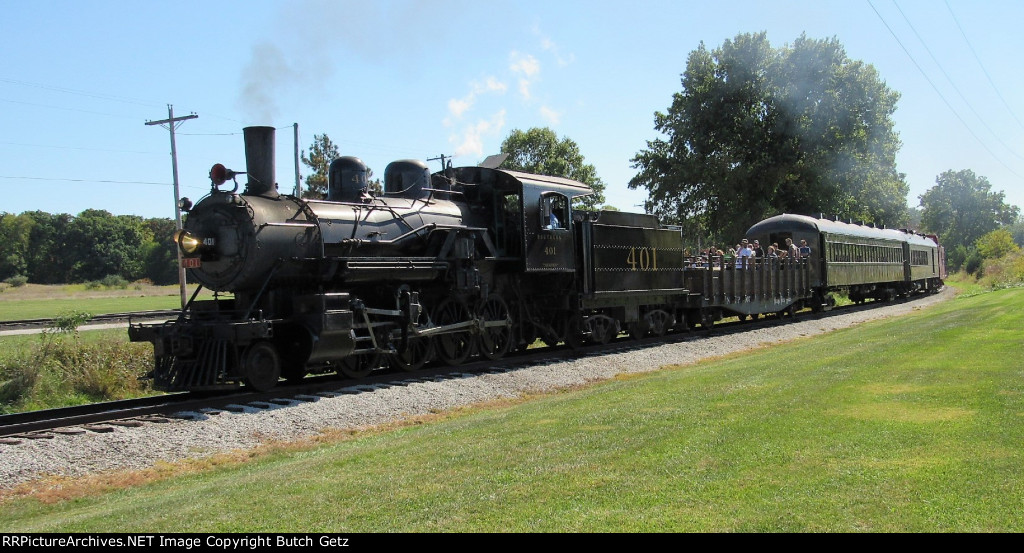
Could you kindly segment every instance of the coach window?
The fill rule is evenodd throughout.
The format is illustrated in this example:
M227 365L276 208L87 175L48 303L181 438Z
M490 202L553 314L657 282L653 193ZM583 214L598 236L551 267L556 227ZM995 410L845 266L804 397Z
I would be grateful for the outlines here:
M541 212L540 215L541 224L544 229L564 229L568 228L569 216L569 206L567 197L554 193L550 193L543 196L540 205Z

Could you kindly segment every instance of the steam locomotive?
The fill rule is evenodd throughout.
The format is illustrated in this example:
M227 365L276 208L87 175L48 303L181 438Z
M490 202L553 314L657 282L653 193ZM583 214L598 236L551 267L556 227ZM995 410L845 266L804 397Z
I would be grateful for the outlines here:
M703 259L687 256L680 228L662 226L655 216L611 211L591 212L572 209L573 199L593 193L586 185L569 179L516 172L485 166L451 168L432 174L422 161L400 160L386 166L383 193L369 193L366 167L357 157L340 157L330 164L326 200L303 199L277 192L274 171L274 129L270 127L244 128L247 184L244 191L220 189L239 174L218 164L211 171L212 191L190 210L182 230L174 236L191 280L200 284L178 319L159 324L131 324L129 339L154 343L155 365L150 375L155 388L170 391L219 389L244 385L257 390L271 389L281 379L298 380L310 372L334 371L356 379L384 366L411 372L436 359L455 366L475 355L494 360L540 339L549 344L607 343L624 331L637 338L698 325L708 328L723 317L829 309L832 290L847 289L855 298L882 298L941 286L941 258L932 256L932 273L924 273L919 252L942 252L936 240L901 231L886 231L792 216L767 220L752 227L749 236L772 240L804 237L816 245L811 256L780 261ZM865 270L843 277L844 245L884 249L884 271ZM197 300L201 288L213 290L213 299Z

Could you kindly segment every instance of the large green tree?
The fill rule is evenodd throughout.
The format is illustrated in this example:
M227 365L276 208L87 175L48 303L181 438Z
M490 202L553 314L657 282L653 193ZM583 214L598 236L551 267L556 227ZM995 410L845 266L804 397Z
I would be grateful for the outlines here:
M993 192L987 178L976 175L972 170L948 171L944 172L937 177L935 185L919 197L922 208L922 225L926 230L936 233L948 251L969 250L979 238L1003 225L1011 225L1018 219L1019 207L1006 204L1003 191ZM954 269L960 264L956 253L951 260Z
M16 275L27 276L28 258L31 248L30 236L33 225L33 220L25 214L19 215L4 212L0 212L0 281Z
M655 129L664 135L652 141L631 160L638 172L628 186L648 189L647 210L701 235L734 240L754 222L778 213L829 214L892 226L905 223L907 217L906 196L909 190L903 175L895 170L895 155L900 145L891 120L899 95L884 84L872 66L849 59L837 39L816 40L801 36L793 44L773 49L765 33L741 34L711 52L702 44L690 54L681 81L683 91L676 93L666 113L655 113Z
M176 229L176 223L171 218L152 218L145 221L149 234L153 237L152 241L145 244L143 248L144 270L145 276L156 284L174 284L178 282L178 271L177 246L173 239L173 235Z
M569 178L590 186L595 194L579 199L577 206L587 209L594 209L604 203L604 182L599 178L593 165L587 164L577 144L567 137L559 139L553 129L546 128L534 128L524 131L516 129L511 132L501 145L501 152L510 154L502 166L512 170L531 173Z
M32 246L28 256L28 276L31 282L42 284L65 283L70 282L70 273L78 252L68 247L66 242L67 230L73 218L70 214L52 214L41 211L34 211L21 214L32 219L33 223L30 238Z
M82 212L69 223L65 236L66 251L74 260L70 273L70 280L77 282L98 280L110 275L119 275L131 281L144 276L146 244L153 241L153 234L141 217L124 215L115 216L106 211L89 209Z
M314 172L305 177L305 186L301 196L308 198L322 199L327 197L328 176L329 166L332 161L340 156L338 148L326 134L316 134L308 152L303 150L300 157L303 163Z

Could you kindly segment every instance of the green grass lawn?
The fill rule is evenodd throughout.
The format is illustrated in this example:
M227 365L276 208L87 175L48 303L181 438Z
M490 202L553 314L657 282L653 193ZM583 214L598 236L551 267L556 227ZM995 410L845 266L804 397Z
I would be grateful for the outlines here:
M172 477L47 504L32 498L12 499L0 505L0 528L17 532L113 531L120 532L316 531L371 532L720 532L1018 532L1024 530L1024 411L1024 290L1012 289L953 300L901 318L869 324L721 360L612 381L510 405L476 409L431 422L283 450Z
M951 275L945 280L946 284L957 289L959 296L970 296L991 291L992 287L980 284L975 278L962 272Z
M95 315L99 314L154 310L177 309L181 307L180 295L166 296L92 298L81 299L71 298L31 299L0 303L0 320L13 320L47 318L52 318L62 313L74 311L82 311Z
M0 321L56 317L64 313L75 311L93 314L119 313L137 311L177 309L181 307L180 291L178 286L157 286L146 284L132 284L125 288L89 287L80 284L68 285L44 285L30 284L22 287L0 286ZM213 294L205 289L200 292L200 299L209 299ZM189 285L187 292L189 298L195 290L196 285Z

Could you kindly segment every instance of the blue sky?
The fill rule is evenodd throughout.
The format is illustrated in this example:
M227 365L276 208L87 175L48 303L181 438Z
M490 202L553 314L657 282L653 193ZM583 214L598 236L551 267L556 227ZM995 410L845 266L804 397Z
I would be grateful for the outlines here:
M177 129L178 165L182 194L196 200L209 190L207 172L214 162L244 170L241 128L252 124L277 126L277 179L283 191L294 187L292 123L299 123L299 148L308 149L314 134L327 133L346 155L360 156L380 177L390 160L455 155L455 165L473 165L495 152L511 130L545 125L576 142L607 185L607 202L626 211L640 208L646 193L626 189L635 172L628 161L654 137L653 114L668 108L689 54L702 41L711 49L740 33L766 31L774 47L793 42L802 32L813 38L837 37L850 58L874 65L888 86L902 94L894 120L903 145L896 161L911 187L911 207L944 170L970 169L983 176L1013 204L1024 207L1024 32L1024 2L972 0L731 1L426 1L258 0L213 2L0 0L0 212L42 211L77 214L88 207L148 217L174 216L169 132L144 122L166 118L169 103L178 115L199 114Z

